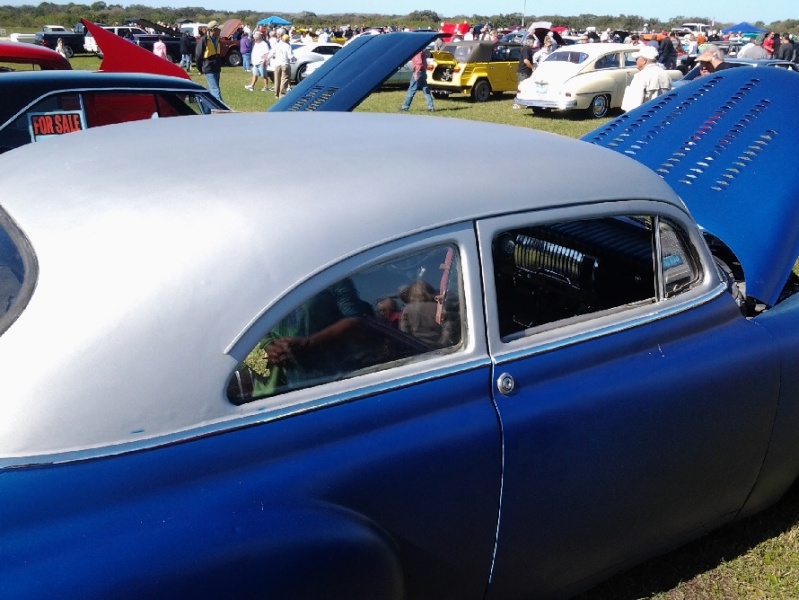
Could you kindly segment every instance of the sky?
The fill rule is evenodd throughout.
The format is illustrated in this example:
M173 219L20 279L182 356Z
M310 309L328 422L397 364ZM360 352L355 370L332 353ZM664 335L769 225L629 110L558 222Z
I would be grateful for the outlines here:
M699 2L695 0L670 0L663 2L646 2L630 0L607 0L600 2L593 0L562 0L545 2L528 0L268 0L203 0L202 6L208 9L227 10L260 10L290 13L309 11L319 15L341 13L371 13L404 15L417 10L433 10L441 17L478 14L487 15L522 13L529 15L557 14L570 15L588 14L627 15L639 15L645 18L655 17L665 21L677 16L694 17L705 17L724 23L760 20L767 24L781 20L799 18L799 2L783 0L770 0L766 2L757 2L750 0L722 0L715 2ZM171 0L146 0L133 3L160 6L184 6L182 2ZM124 0L116 0L123 5L129 4ZM29 0L23 3L35 3L35 0ZM201 3L186 3L194 5Z
M645 2L633 0L563 0L544 2L533 0L266 0L202 0L202 3L186 0L104 0L109 4L138 4L157 7L168 6L176 7L200 5L209 10L242 10L263 11L265 15L276 13L297 13L309 11L320 15L342 13L352 13L404 15L417 10L432 10L442 17L461 15L489 15L523 13L528 16L556 13L571 16L583 14L614 15L639 15L644 18L657 18L664 22L676 17L702 17L722 23L752 22L761 21L766 24L788 19L799 19L799 2L784 0L770 0L760 3L750 0L720 0L716 2L699 2L695 0L668 0L664 2ZM39 0L3 0L2 4L21 5L37 5ZM53 0L57 4L66 4L68 0ZM88 5L94 0L80 0Z

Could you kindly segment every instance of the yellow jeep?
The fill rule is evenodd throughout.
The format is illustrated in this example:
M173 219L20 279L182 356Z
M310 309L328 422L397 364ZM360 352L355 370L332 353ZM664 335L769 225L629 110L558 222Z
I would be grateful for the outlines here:
M485 102L494 94L505 92L517 92L517 78L516 73L521 52L521 45L517 43L510 43L482 41L447 42L440 50L432 52L427 69L427 81L430 88L435 94L462 93L469 95L474 102Z

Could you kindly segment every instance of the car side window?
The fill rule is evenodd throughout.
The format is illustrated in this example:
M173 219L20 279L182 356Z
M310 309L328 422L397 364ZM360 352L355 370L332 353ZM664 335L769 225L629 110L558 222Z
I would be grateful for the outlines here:
M459 254L456 246L447 244L412 252L357 271L308 298L280 319L247 356L228 381L227 396L236 405L308 387L384 369L458 350L464 342L465 311Z
M678 227L659 217L645 216L599 218L535 225L504 231L495 236L492 246L501 339L508 342L529 330L564 320L651 303L677 295L700 282L699 262L686 236Z
M44 137L64 134L83 129L87 126L84 118L80 94L76 93L65 93L48 95L33 104L16 118L5 126L0 132L0 153L10 150Z
M637 66L635 55L637 51L635 52L625 52L623 55L624 62L624 66L628 68Z
M1 210L0 212L0 335L4 332L21 312L28 301L34 289L36 277L36 265L35 256L27 241Z
M599 70L602 69L616 68L619 66L619 62L618 55L614 53L606 55L598 59L595 64L595 69Z

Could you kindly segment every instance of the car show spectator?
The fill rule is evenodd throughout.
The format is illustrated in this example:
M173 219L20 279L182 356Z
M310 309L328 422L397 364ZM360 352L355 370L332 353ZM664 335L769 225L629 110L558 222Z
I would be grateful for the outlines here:
M239 42L240 51L242 58L243 71L251 71L251 63L253 42L249 35L246 32L242 31Z
M181 37L179 47L181 55L181 59L179 65L180 67L185 68L188 73L191 73L192 55L192 47L195 42L194 38L191 35L190 31L186 30Z
M743 46L737 54L737 58L760 59L766 59L770 57L767 51L762 46L765 37L762 35L758 35L750 40L750 42Z
M778 38L775 38L776 35L773 31L768 33L763 41L762 47L768 54L770 58L774 55L775 47L779 42Z
M786 32L782 34L782 38L775 58L795 62L796 56L796 51L794 43L791 40L790 34Z
M212 20L208 25L205 34L196 42L195 60L201 73L205 76L208 83L209 90L214 97L223 102L219 85L221 72L221 68L220 39L219 40L220 28L217 20Z
M267 72L267 62L270 49L268 43L264 40L263 35L260 31L256 31L253 35L254 42L252 49L252 78L250 84L243 86L249 91L254 91L254 86L260 76L263 80L263 86L262 91L266 92L268 87Z
M628 112L661 95L670 90L672 86L670 77L661 65L657 63L658 55L654 49L648 46L642 46L639 51L634 54L638 71L634 76L626 90L621 105L623 111Z
M701 47L702 53L697 57L696 61L699 65L699 72L697 77L704 76L729 67L728 63L724 62L725 57L724 50L713 44L707 44Z
M155 55L165 60L169 60L168 59L167 47L163 39L159 37L154 43L152 51Z
M55 51L67 60L69 60L69 56L67 55L67 51L62 38L58 38L56 47Z
M533 60L534 68L538 66L542 62L553 52L553 40L548 36L544 38L543 45L533 56Z
M699 53L699 44L695 35L689 33L687 41L687 54L689 58L696 58Z
M659 45L659 52L658 61L667 69L674 69L676 65L677 51L670 35L664 36Z
M400 109L401 112L408 112L412 101L418 90L421 89L427 102L427 108L429 112L434 112L434 104L432 94L428 86L426 77L427 67L427 58L426 51L422 50L411 58L412 69L412 73L407 93L404 102Z
M292 48L289 43L290 36L284 33L280 39L271 49L268 54L269 59L273 62L274 81L275 95L277 99L281 98L288 92L290 81L290 64L295 60Z
M532 74L534 69L533 54L533 44L535 37L534 35L528 35L521 49L521 53L517 69L517 85L519 85L525 80L529 78ZM520 109L515 97L512 105L513 109Z

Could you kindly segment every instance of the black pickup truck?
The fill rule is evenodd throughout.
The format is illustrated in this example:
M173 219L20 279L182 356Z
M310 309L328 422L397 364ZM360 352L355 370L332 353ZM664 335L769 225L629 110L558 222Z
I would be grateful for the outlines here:
M69 30L61 26L48 25L50 26L43 26L42 31L35 33L35 43L49 48L55 50L57 45L58 39L62 39L66 50L67 58L71 58L75 53L84 53L85 36L82 31Z
M173 62L179 62L181 57L180 44L181 32L144 19L128 18L125 22L129 24L136 24L143 28L157 32L153 34L138 34L133 36L136 43L147 50L152 51L154 43L159 39L163 40L166 45L168 58ZM220 53L225 63L231 66L240 66L242 62L238 41L225 36L223 31L220 46ZM228 24L226 21L223 28Z

